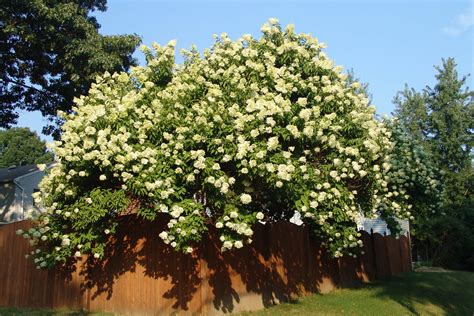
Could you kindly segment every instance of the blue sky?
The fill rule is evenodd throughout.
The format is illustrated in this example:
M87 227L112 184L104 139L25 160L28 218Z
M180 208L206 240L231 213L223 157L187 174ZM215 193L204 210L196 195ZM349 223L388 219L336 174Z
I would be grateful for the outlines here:
M109 0L107 12L95 14L102 26L101 34L114 34L135 33L141 36L144 44L149 46L153 42L165 44L172 39L178 40L177 50L196 44L200 51L212 45L212 34L228 33L233 40L246 33L259 37L261 25L271 17L277 17L283 26L293 22L297 32L310 33L328 46L326 53L339 65L343 65L345 69L353 68L357 76L364 82L368 82L370 91L373 95L373 102L379 114L390 114L394 108L392 100L397 91L402 90L405 83L419 90L434 83L435 65L441 64L441 58L454 57L460 74L473 73L473 1L412 1L266 1L257 0L225 1L193 1ZM44 122L37 113L22 113L19 124L40 131ZM144 60L138 49L135 55L142 65ZM468 84L472 89L474 80L471 75Z

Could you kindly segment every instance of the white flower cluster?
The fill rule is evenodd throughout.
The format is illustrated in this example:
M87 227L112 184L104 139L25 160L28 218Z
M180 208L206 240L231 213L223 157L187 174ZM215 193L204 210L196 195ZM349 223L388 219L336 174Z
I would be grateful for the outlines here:
M425 148L408 134L396 119L386 122L392 133L392 140L395 145L391 155L390 154L392 167L389 173L389 182L393 195L402 194L410 202L401 217L408 218L414 222L415 226L419 221L428 220L434 216L438 215L437 210L442 209L444 192L440 180L441 175L429 157Z
M262 27L263 36L258 40L247 34L233 42L225 33L217 38L215 44L201 56L194 50L183 52L185 62L178 66L174 64L174 40L164 47L155 44L153 50L144 48L148 64L144 67L135 67L130 74L106 74L98 79L87 96L77 99L73 114L64 114L65 122L61 141L55 143L54 150L58 163L43 181L38 199L45 207L58 235L64 227L75 235L71 249L79 244L85 229L73 224L73 216L55 213L57 209L71 211L77 201L83 201L84 209L79 208L79 215L97 205L90 192L95 188L125 192L131 201L138 201L138 215L153 220L158 213L169 213L168 229L158 234L164 242L181 251L191 252L211 223L219 230L223 250L240 247L252 241L252 226L259 221L289 220L296 210L301 213L306 224L311 226L317 238L323 239L330 252L337 257L346 254L354 256L361 245L357 240L356 222L361 212L391 217L407 215L403 187L389 185L392 143L386 126L374 118L375 109L369 105L366 95L357 93L357 85L347 85L347 76L327 58L323 51L324 45L308 34L296 34L292 25L282 30L277 20L273 19ZM90 250L101 234L88 237ZM108 228L98 219L96 225Z

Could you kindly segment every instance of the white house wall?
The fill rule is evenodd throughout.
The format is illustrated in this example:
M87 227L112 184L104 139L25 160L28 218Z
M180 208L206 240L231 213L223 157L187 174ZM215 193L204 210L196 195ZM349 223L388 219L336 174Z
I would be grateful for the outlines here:
M34 202L32 196L36 189L38 189L38 185L41 180L45 174L43 171L38 171L16 178L15 181L18 184L17 187L21 186L22 189L23 207L25 215L37 210L34 206Z
M387 224L384 220L379 217L374 219L366 218L361 216L357 224L358 230L363 230L370 233L371 232L378 233L382 235L390 235L391 233L387 226ZM407 235L409 231L409 223L407 220L403 220L397 219L402 229L402 234ZM294 215L289 221L297 225L301 225L304 223L301 219L301 215L297 210Z
M0 184L0 222L7 222L19 220L21 219L21 204L17 202L22 200L17 199L18 196L16 190L16 185L12 182L8 182L6 183Z
M374 233L378 233L384 235L390 235L391 233L388 227L387 228L387 224L383 219L379 218L371 219L367 218L363 218L362 223L363 221L363 230L369 232L373 231ZM407 235L409 231L409 223L407 220L403 220L397 219L402 229L402 233L403 235Z

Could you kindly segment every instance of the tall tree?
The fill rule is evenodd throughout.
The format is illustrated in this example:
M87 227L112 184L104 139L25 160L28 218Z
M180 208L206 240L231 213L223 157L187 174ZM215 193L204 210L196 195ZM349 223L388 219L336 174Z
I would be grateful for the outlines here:
M393 100L396 105L394 115L402 120L402 125L415 140L420 141L426 141L428 130L428 110L426 106L426 102L427 96L425 92L418 92L413 88L409 88L406 84L404 90L397 93Z
M437 83L433 88L429 87L425 89L427 96L427 107L430 114L429 131L431 140L432 151L439 164L445 171L455 172L459 172L465 168L472 169L471 163L472 155L471 150L474 143L473 133L474 131L474 92L465 87L467 76L459 78L456 69L456 64L453 58L449 58L443 61L442 67L436 67L438 74L436 75Z
M0 127L7 128L15 124L18 117L18 109L31 111L38 110L52 122L58 122L56 114L58 110L70 112L73 98L86 93L97 75L107 71L112 72L126 70L136 62L131 55L141 39L136 35L105 36L98 33L100 26L95 17L90 15L94 10L106 11L106 0L5 0L0 7L0 98ZM54 126L50 125L43 131L48 134L58 133Z
M406 130L410 132L414 138L421 140L435 165L442 174L444 205L441 211L445 216L433 218L432 222L426 224L420 234L426 236L420 242L425 244L435 263L456 267L474 269L474 199L472 194L474 187L473 161L474 103L474 92L469 90L466 86L467 76L459 76L456 70L456 63L452 57L442 61L441 67L437 66L436 83L433 87L427 86L421 93L407 87L395 97L396 108L395 113Z
M30 164L51 162L53 160L53 156L51 152L47 151L46 145L44 141L41 141L37 134L31 131L27 128L14 128L7 130L0 130L0 168L5 168L14 165L18 166Z
M351 67L347 72L347 79L346 83L348 87L355 83L355 84L359 86L356 89L356 93L361 93L365 95L368 99L369 100L369 104L373 102L373 97L371 93L369 91L369 83L363 82L362 83L361 79L356 76L354 71Z

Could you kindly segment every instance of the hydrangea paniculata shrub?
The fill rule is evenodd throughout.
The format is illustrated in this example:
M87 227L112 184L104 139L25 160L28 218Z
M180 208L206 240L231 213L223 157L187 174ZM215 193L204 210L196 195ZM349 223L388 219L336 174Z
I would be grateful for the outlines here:
M184 63L175 65L174 40L163 47L144 48L147 66L134 68L131 73L105 74L92 87L88 95L77 99L73 114L64 114L63 138L54 145L57 164L41 184L41 193L35 198L47 210L37 218L37 225L24 235L37 247L33 257L39 267L46 267L86 253L102 259L106 239L116 231L117 216L133 207L141 218L153 220L161 213L169 214L168 229L156 236L179 251L192 252L211 224L218 229L223 250L242 247L252 242L253 226L259 221L270 222L288 220L298 212L315 237L323 242L334 257L355 256L362 243L356 228L361 215L380 215L384 219L409 217L406 192L403 187L390 185L390 155L393 145L389 128L374 118L375 108L369 105L366 95L358 93L358 83L347 84L347 76L323 52L324 44L307 34L296 34L291 24L283 31L277 20L272 19L261 28L263 35L258 40L247 34L233 42L226 34L216 37L215 44L201 55L195 50L183 51Z

